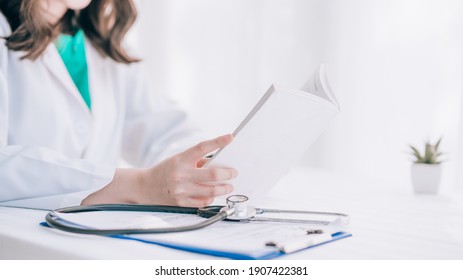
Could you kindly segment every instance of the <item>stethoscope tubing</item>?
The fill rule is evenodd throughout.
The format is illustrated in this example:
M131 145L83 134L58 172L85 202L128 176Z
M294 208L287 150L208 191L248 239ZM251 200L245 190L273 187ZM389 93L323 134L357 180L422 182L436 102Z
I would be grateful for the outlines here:
M103 205L80 206L63 208L52 211L46 215L45 220L50 227L68 232L82 234L105 235L138 234L155 234L190 231L200 229L208 226L212 224L225 219L229 213L222 211L217 212L216 214L201 222L191 225L172 227L145 229L104 229L84 228L71 225L73 224L65 220L69 225L62 223L63 219L58 215L61 213L76 213L98 211L125 211L148 212L157 212L183 214L197 214L199 208L155 205L144 205L122 204L105 204Z

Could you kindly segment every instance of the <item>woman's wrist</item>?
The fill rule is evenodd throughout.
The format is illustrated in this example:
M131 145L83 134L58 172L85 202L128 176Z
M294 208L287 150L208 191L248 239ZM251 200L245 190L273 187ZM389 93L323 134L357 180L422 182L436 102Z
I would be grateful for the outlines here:
M140 203L144 200L143 195L144 184L146 184L146 169L129 168L127 169L116 169L116 171L113 180L107 185L101 189L91 194L82 201L82 205L117 203L131 204Z

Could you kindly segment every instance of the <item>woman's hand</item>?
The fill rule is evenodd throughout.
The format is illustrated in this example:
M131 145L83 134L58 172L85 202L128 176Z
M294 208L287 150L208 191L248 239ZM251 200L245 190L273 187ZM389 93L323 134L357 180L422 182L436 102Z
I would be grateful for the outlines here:
M232 140L232 135L226 135L211 140L202 142L185 151L165 160L158 165L145 171L143 179L145 183L141 184L142 199L152 203L185 206L204 206L210 204L216 196L224 195L231 192L233 188L230 184L223 182L237 177L237 170L229 168L211 167L203 168L205 155L229 144Z
M223 182L237 177L237 171L231 168L211 167L203 167L205 161L204 156L231 143L233 135L225 135L214 139L202 142L183 152L169 158L149 169L117 169L113 182L83 200L82 204L109 203L131 203L150 204L173 205L195 207L200 207L208 205L213 201L214 197L230 193L233 188L229 183Z

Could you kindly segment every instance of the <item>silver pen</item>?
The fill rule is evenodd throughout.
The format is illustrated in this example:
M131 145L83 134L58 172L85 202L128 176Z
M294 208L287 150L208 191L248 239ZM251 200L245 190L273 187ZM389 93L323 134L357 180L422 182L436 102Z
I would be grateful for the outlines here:
M313 246L324 243L328 241L332 240L332 235L329 233L324 233L320 230L314 230L316 231L307 232L307 235L298 236L289 238L278 242L269 242L265 244L268 246L273 246L285 253L290 253L294 252Z

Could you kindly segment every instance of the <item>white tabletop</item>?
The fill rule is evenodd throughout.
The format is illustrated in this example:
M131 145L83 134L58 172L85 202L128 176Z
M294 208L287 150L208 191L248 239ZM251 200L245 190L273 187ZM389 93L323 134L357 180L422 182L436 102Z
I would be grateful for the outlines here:
M275 208L318 210L349 213L352 218L349 230L353 237L282 257L281 259L463 259L463 199L461 194L451 193L436 195L414 195L410 186L394 186L386 182L362 181L318 170L303 168L296 168L278 184L261 206ZM104 237L70 234L39 226L47 212L35 210L0 207L0 259L182 259L218 259L214 257L165 248L160 246L144 244L137 242Z

